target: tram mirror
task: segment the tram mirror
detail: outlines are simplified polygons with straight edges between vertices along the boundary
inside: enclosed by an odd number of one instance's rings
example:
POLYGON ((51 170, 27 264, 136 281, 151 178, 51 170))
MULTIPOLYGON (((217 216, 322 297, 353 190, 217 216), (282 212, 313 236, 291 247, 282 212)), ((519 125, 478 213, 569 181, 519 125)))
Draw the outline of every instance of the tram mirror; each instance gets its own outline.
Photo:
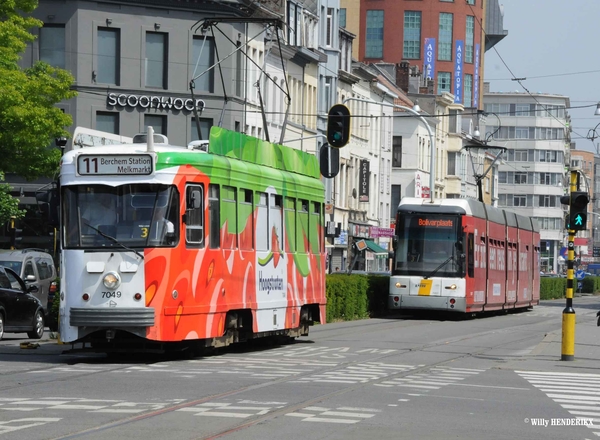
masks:
POLYGON ((463 251, 463 246, 462 241, 457 241, 455 244, 456 250, 457 248, 458 253, 462 253, 463 251))
POLYGON ((196 209, 200 208, 201 206, 201 194, 199 190, 195 190, 191 192, 190 197, 190 202, 191 208, 196 209))

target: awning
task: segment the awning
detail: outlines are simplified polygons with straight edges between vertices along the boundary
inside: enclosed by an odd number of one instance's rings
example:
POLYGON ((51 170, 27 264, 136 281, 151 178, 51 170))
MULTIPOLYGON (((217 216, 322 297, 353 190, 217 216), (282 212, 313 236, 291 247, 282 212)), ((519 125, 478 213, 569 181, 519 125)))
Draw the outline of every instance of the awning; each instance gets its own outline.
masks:
POLYGON ((376 254, 384 254, 388 255, 389 253, 387 250, 381 247, 372 241, 368 240, 364 240, 367 245, 367 250, 368 250, 376 254))

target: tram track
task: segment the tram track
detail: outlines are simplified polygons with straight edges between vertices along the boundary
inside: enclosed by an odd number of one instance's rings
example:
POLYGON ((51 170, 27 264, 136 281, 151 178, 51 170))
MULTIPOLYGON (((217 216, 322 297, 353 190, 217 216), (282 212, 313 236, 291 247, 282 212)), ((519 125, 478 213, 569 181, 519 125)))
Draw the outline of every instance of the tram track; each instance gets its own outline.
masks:
MULTIPOLYGON (((511 326, 510 328, 479 331, 473 334, 444 338, 428 343, 418 344, 410 348, 400 349, 394 352, 372 356, 367 360, 351 360, 339 363, 332 367, 324 367, 304 373, 237 388, 181 403, 170 405, 160 409, 102 424, 54 438, 60 440, 83 438, 89 435, 108 431, 168 414, 178 410, 217 400, 267 388, 289 381, 342 369, 366 362, 381 362, 392 356, 401 356, 406 353, 425 352, 446 346, 450 349, 437 352, 452 355, 443 360, 425 365, 406 371, 397 372, 378 379, 350 385, 287 405, 263 415, 259 415, 221 430, 211 432, 196 438, 206 440, 220 438, 281 416, 344 394, 353 392, 380 382, 417 374, 466 358, 483 356, 487 351, 513 346, 520 343, 537 340, 545 334, 544 329, 534 330, 523 337, 486 345, 465 353, 453 353, 450 348, 454 345, 463 345, 468 342, 500 332, 513 333, 520 331, 511 326)), ((379 323, 369 325, 367 332, 385 331, 391 326, 379 323)), ((535 326, 545 324, 553 318, 549 318, 534 322, 526 322, 521 325, 535 326)), ((338 335, 326 335, 319 331, 319 342, 325 342, 338 335)), ((365 328, 358 325, 351 325, 353 333, 365 333, 365 328)), ((412 326, 425 322, 430 325, 431 321, 411 321, 412 326)), ((96 373, 114 371, 120 368, 116 368, 96 373)), ((397 329, 397 322, 392 323, 397 329)), ((349 328, 345 329, 347 337, 349 328)))
MULTIPOLYGON (((331 340, 335 341, 337 336, 343 336, 347 339, 349 335, 382 332, 392 329, 414 327, 423 324, 429 325, 441 322, 430 319, 421 319, 415 320, 408 318, 406 319, 393 319, 389 323, 379 320, 373 323, 366 321, 354 321, 350 323, 346 323, 340 328, 315 327, 320 330, 316 333, 320 341, 326 342, 331 340)), ((115 367, 92 372, 88 371, 64 377, 35 379, 27 382, 6 386, 0 386, 0 392, 2 392, 45 384, 64 382, 74 379, 121 371, 131 367, 131 363, 116 364, 115 367)), ((464 338, 451 340, 444 338, 429 344, 424 344, 414 347, 399 348, 396 354, 404 352, 415 352, 424 351, 448 344, 467 341, 475 337, 479 337, 499 331, 511 331, 506 329, 502 330, 493 329, 476 335, 470 335, 464 338)), ((90 365, 101 364, 104 358, 94 357, 86 360, 82 357, 82 362, 78 362, 71 356, 64 364, 71 366, 85 363, 90 365)), ((26 373, 42 373, 49 370, 45 366, 26 370, 17 370, 1 374, 0 378, 26 373)), ((544 325, 553 320, 553 317, 545 317, 536 322, 525 322, 512 324, 511 329, 518 327, 544 325)), ((165 362, 170 360, 160 357, 152 361, 145 360, 142 364, 149 365, 165 362)), ((342 364, 337 367, 342 368, 353 363, 342 364)), ((382 355, 383 360, 387 355, 382 355)))

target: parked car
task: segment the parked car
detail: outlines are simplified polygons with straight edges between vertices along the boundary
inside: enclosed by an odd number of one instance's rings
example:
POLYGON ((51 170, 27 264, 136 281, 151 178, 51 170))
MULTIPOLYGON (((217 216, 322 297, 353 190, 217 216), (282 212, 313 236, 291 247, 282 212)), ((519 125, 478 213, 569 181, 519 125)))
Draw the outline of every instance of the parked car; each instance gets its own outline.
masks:
POLYGON ((52 256, 48 253, 33 249, 23 249, 21 250, 0 250, 0 266, 8 267, 17 273, 20 277, 29 286, 35 285, 39 288, 34 295, 41 301, 46 315, 51 304, 56 290, 56 281, 57 273, 52 256))
POLYGON ((40 289, 34 284, 27 286, 17 273, 10 269, 0 266, 0 341, 6 333, 17 333, 26 332, 29 338, 34 339, 39 339, 43 336, 45 324, 43 307, 39 299, 33 295, 40 289))

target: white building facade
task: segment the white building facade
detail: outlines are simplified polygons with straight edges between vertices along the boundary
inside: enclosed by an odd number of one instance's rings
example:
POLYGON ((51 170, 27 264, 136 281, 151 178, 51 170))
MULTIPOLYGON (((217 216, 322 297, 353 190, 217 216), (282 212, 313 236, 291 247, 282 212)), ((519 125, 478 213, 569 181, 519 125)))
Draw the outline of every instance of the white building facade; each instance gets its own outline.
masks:
POLYGON ((492 137, 494 143, 507 148, 504 159, 498 166, 498 206, 509 208, 520 214, 536 218, 541 228, 541 270, 545 272, 558 272, 560 250, 564 246, 565 232, 564 214, 560 199, 568 188, 569 181, 565 181, 565 166, 569 143, 569 117, 566 109, 570 106, 569 98, 562 95, 514 93, 498 93, 486 92, 484 96, 485 110, 489 115, 497 115, 499 123, 494 124, 495 118, 491 116, 487 117, 488 124, 483 133, 492 137))

